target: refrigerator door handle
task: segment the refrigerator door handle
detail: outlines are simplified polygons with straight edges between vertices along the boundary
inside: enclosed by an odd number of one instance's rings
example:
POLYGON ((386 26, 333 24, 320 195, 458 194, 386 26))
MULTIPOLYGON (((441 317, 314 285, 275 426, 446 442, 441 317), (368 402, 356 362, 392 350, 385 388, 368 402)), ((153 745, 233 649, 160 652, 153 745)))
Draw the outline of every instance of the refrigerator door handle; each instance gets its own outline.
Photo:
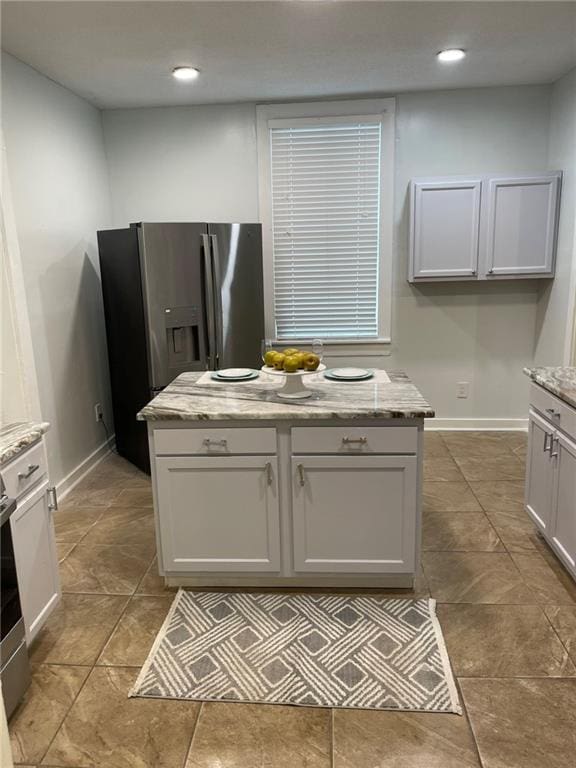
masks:
POLYGON ((210 237, 212 248, 212 254, 213 272, 214 278, 213 283, 215 314, 215 331, 216 355, 217 369, 222 361, 223 353, 223 332, 224 310, 222 304, 221 287, 222 285, 220 271, 220 261, 217 236, 211 233, 210 237))
POLYGON ((202 240, 204 259, 205 287, 205 295, 207 322, 207 351, 208 365, 210 370, 217 369, 215 340, 216 336, 215 321, 214 290, 210 239, 208 234, 201 234, 202 240))

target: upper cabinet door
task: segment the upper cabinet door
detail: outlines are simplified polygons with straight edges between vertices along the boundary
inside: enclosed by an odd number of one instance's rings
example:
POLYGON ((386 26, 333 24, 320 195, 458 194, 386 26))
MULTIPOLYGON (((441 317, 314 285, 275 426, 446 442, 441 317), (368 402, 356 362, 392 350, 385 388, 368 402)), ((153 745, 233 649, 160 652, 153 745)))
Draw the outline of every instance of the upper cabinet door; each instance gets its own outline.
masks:
POLYGON ((533 275, 540 276, 553 275, 560 173, 529 177, 493 178, 488 181, 485 270, 487 277, 533 275))
POLYGON ((411 214, 410 281, 429 280, 450 278, 465 279, 476 279, 478 262, 481 193, 482 179, 463 180, 415 181, 411 187, 411 214))

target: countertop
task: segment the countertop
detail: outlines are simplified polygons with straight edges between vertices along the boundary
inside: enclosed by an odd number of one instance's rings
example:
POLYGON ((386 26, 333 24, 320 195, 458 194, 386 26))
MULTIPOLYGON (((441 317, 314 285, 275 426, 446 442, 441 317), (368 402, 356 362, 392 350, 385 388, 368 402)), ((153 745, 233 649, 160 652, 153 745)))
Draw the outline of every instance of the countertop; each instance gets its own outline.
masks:
POLYGON ((524 368, 524 372, 535 382, 571 406, 576 407, 576 367, 536 367, 534 368, 524 368))
POLYGON ((247 383, 217 382, 209 379, 204 372, 188 372, 179 376, 138 413, 137 418, 144 421, 179 420, 286 420, 423 418, 434 417, 434 411, 404 372, 388 372, 389 381, 378 376, 365 382, 337 383, 326 380, 320 373, 306 378, 306 385, 314 392, 310 398, 290 401, 279 398, 275 392, 282 386, 283 379, 263 374, 257 379, 247 383))
POLYGON ((45 422, 18 422, 0 428, 0 465, 6 464, 41 438, 43 434, 47 432, 49 428, 49 423, 45 422))

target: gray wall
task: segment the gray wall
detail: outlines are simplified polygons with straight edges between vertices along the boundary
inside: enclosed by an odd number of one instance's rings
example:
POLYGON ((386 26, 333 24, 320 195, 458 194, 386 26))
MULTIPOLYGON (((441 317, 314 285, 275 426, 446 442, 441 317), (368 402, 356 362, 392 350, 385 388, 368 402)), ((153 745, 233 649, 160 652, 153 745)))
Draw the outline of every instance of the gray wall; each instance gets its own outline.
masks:
POLYGON ((103 315, 96 243, 96 230, 110 225, 110 200, 100 112, 83 100, 10 56, 2 54, 2 96, 4 137, 7 149, 8 167, 28 305, 43 418, 52 423, 47 439, 51 479, 59 483, 104 442, 103 427, 95 422, 93 404, 102 402, 107 422, 112 424, 103 315))
MULTIPOLYGON (((523 281, 484 285, 409 286, 404 278, 407 272, 407 183, 412 176, 434 174, 534 172, 547 169, 550 86, 458 90, 398 95, 395 184, 395 245, 393 297, 393 341, 389 356, 368 357, 349 353, 346 359, 364 364, 405 368, 434 404, 440 417, 451 419, 524 419, 527 411, 527 384, 521 368, 532 363, 539 289, 537 282, 523 281), (470 381, 470 399, 456 400, 456 381, 470 381)), ((255 105, 226 105, 183 108, 104 111, 104 132, 110 172, 114 223, 122 226, 137 220, 258 220, 255 105)))

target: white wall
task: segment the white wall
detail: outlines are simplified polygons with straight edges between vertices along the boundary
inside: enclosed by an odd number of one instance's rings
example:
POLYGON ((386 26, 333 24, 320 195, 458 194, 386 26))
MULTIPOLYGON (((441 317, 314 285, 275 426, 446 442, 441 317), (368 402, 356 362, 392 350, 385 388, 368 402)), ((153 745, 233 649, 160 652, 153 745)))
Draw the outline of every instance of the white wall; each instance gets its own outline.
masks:
POLYGON ((96 244, 96 230, 110 225, 109 189, 100 112, 86 102, 12 57, 2 54, 2 91, 3 125, 14 210, 19 241, 39 385, 42 417, 53 424, 47 438, 51 477, 54 482, 60 482, 104 442, 103 427, 95 422, 93 408, 95 402, 102 402, 106 419, 111 423, 111 411, 103 316, 96 244))
POLYGON ((535 359, 537 365, 561 365, 576 364, 576 348, 571 355, 575 306, 576 282, 576 118, 576 68, 554 84, 551 96, 551 102, 548 163, 551 169, 562 169, 564 173, 563 179, 556 268, 556 279, 543 289, 539 305, 537 329, 537 343, 535 359))
MULTIPOLYGON (((497 172, 508 173, 546 170, 550 87, 546 85, 418 93, 397 96, 396 183, 395 188, 395 272, 393 294, 393 341, 390 357, 354 357, 357 362, 407 370, 435 406, 440 417, 455 419, 524 419, 527 411, 527 382, 521 368, 532 363, 538 298, 538 284, 530 281, 485 285, 452 284, 411 287, 404 278, 407 272, 407 186, 410 178, 417 175, 497 172), (471 391, 469 400, 456 400, 456 381, 470 381, 471 391)), ((120 226, 139 220, 258 220, 257 187, 257 164, 254 105, 229 105, 185 108, 114 110, 104 112, 104 127, 111 182, 114 224, 120 226)))

